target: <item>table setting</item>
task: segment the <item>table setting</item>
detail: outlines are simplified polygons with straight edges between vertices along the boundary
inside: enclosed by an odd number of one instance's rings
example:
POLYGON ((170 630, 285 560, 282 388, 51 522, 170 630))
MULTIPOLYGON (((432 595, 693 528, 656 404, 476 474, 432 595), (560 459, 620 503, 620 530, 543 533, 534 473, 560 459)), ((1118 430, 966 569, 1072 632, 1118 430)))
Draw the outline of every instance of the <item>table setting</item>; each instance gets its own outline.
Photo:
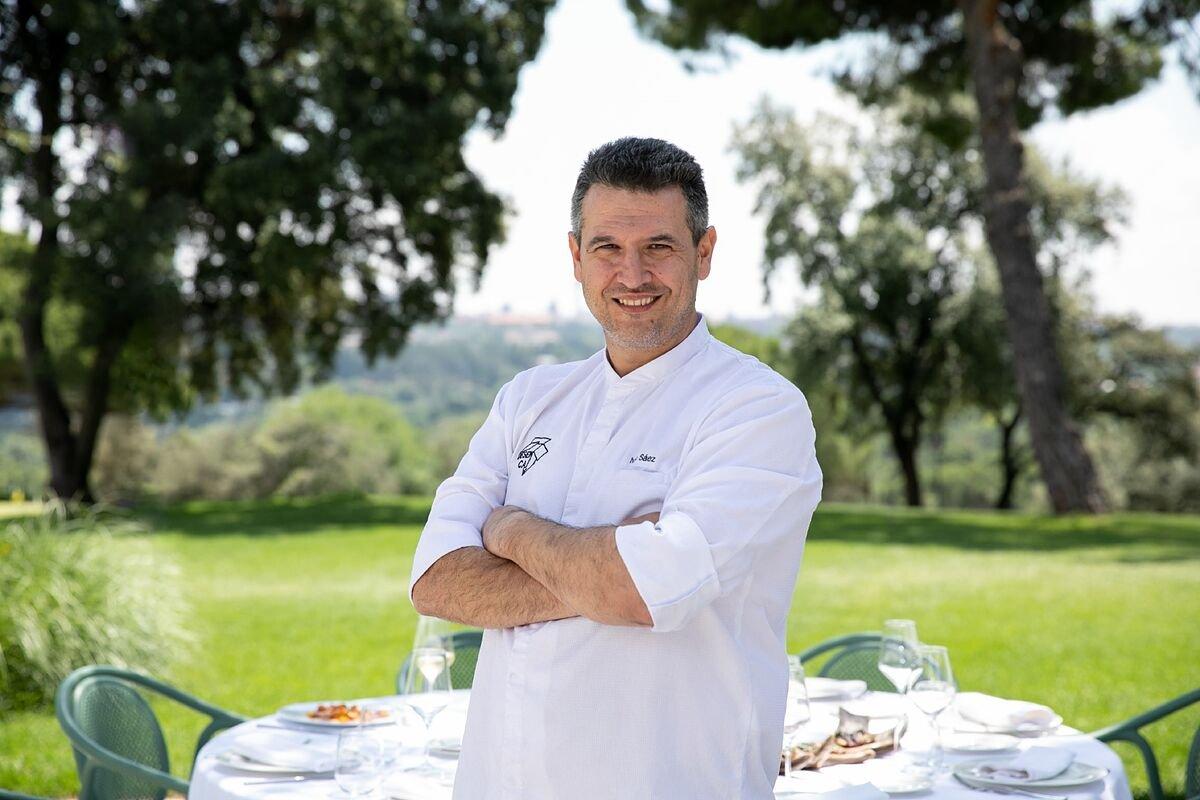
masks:
POLYGON ((976 691, 959 692, 947 648, 920 642, 912 620, 886 620, 879 646, 878 669, 896 687, 897 692, 860 692, 848 681, 842 697, 829 698, 835 687, 822 682, 822 697, 805 692, 814 679, 806 679, 798 659, 791 660, 783 753, 775 797, 818 798, 825 800, 883 800, 888 797, 935 797, 939 800, 983 800, 990 795, 1002 794, 1050 800, 1131 800, 1130 788, 1119 757, 1105 745, 1063 724, 1062 716, 1042 704, 996 697, 976 691))
MULTIPOLYGON (((912 621, 888 620, 880 640, 878 669, 897 687, 897 693, 870 691, 865 680, 807 676, 798 656, 789 656, 789 681, 776 797, 830 800, 885 800, 889 797, 944 800, 995 800, 999 794, 1044 800, 1133 800, 1120 758, 1104 744, 1064 725, 1061 717, 1047 706, 970 691, 958 692, 947 649, 918 641, 912 621)), ((452 687, 450 666, 454 658, 439 636, 420 634, 401 679, 399 695, 293 703, 217 735, 198 755, 188 797, 194 800, 295 797, 355 800, 441 800, 450 798, 471 691, 452 687)))

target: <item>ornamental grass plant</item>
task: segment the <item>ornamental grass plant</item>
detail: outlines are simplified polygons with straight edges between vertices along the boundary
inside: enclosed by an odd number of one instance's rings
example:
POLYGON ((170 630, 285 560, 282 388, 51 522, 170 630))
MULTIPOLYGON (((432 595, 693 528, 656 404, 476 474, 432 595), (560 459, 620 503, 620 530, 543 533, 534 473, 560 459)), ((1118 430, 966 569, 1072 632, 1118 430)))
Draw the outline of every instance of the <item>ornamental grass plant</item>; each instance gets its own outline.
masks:
POLYGON ((55 503, 38 515, 13 519, 0 532, 0 692, 0 713, 48 706, 60 681, 74 669, 89 664, 111 664, 144 670, 160 675, 189 642, 182 625, 186 613, 177 591, 178 565, 140 536, 129 536, 141 527, 111 510, 85 510, 55 503))

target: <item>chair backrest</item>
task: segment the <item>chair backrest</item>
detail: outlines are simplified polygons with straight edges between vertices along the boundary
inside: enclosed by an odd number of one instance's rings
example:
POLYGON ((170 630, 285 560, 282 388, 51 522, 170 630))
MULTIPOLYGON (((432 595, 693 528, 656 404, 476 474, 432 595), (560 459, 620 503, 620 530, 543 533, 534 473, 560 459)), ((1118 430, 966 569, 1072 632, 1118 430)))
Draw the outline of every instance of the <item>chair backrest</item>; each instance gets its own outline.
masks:
POLYGON ((1189 800, 1200 800, 1200 728, 1198 728, 1191 744, 1186 764, 1185 785, 1185 797, 1189 800))
MULTIPOLYGON (((455 689, 471 689, 483 635, 482 631, 473 630, 455 632, 449 637, 454 653, 454 659, 450 667, 451 686, 455 689)), ((408 671, 411 667, 411 653, 403 663, 397 675, 396 684, 396 693, 403 693, 408 671)))
POLYGON ((816 674, 822 677, 847 680, 854 679, 865 681, 869 689, 875 691, 896 692, 896 687, 878 670, 878 660, 881 635, 873 632, 861 632, 836 637, 826 640, 803 651, 799 657, 810 675, 810 667, 819 664, 816 674))
POLYGON ((128 683, 110 675, 90 675, 73 684, 59 708, 60 720, 72 744, 81 783, 80 800, 120 800, 124 798, 165 798, 166 790, 144 776, 109 769, 88 755, 88 750, 97 747, 144 766, 165 773, 169 772, 169 759, 161 727, 149 703, 128 683))

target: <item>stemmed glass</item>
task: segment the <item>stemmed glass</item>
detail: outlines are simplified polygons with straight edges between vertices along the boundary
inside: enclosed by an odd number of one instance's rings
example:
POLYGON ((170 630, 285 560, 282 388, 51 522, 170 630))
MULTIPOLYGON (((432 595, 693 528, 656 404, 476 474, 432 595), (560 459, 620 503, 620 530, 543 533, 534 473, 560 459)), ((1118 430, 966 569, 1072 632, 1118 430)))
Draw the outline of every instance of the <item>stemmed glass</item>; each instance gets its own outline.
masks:
POLYGON ((784 723, 784 776, 791 776, 791 748, 796 744, 796 735, 811 718, 811 712, 803 668, 799 655, 788 655, 789 677, 784 723))
POLYGON ((908 692, 908 696, 916 707, 929 718, 933 734, 933 741, 926 765, 936 773, 940 768, 942 759, 941 736, 937 718, 952 702, 956 693, 956 684, 954 680, 947 647, 934 645, 920 645, 917 651, 920 659, 918 670, 908 692))
POLYGON ((878 669, 897 689, 902 694, 906 693, 919 668, 919 658, 917 653, 918 641, 915 621, 900 619, 889 619, 884 622, 878 660, 878 669))
POLYGON ((348 797, 363 798, 370 796, 382 781, 382 775, 384 755, 381 742, 362 728, 342 731, 338 737, 334 776, 336 784, 348 797))
POLYGON ((417 772, 438 774, 439 770, 430 759, 430 745, 431 725, 434 718, 451 700, 451 683, 449 667, 449 654, 444 648, 430 647, 418 647, 413 650, 410 666, 405 677, 403 700, 420 716, 425 726, 425 738, 422 764, 417 768, 417 772))
POLYGON ((417 623, 413 646, 415 648, 440 648, 445 650, 447 654, 447 668, 452 667, 455 657, 453 634, 464 626, 442 619, 434 617, 420 616, 417 623))

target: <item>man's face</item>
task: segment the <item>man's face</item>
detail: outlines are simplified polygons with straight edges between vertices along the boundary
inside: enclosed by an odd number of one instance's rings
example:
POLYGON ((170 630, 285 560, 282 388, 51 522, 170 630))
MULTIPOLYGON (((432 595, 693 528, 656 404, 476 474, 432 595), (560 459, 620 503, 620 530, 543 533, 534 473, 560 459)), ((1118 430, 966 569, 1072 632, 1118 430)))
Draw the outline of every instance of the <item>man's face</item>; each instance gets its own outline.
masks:
POLYGON ((576 279, 582 284, 586 304, 603 329, 610 347, 625 351, 664 352, 686 336, 694 325, 697 282, 708 277, 716 234, 711 226, 696 245, 686 221, 686 198, 677 186, 654 192, 637 192, 594 184, 583 198, 580 241, 568 235, 576 279))

